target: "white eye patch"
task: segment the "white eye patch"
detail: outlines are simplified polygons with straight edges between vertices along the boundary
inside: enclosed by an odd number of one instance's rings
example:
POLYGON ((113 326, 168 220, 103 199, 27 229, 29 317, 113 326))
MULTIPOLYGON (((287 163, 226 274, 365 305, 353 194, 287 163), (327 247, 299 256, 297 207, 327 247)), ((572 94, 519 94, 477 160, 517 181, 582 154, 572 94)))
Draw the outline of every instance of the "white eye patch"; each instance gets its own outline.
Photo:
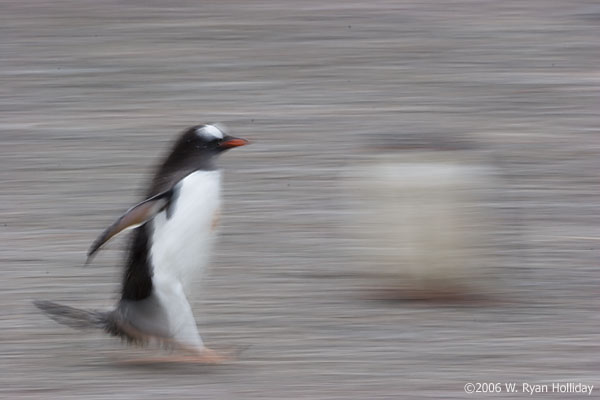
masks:
POLYGON ((224 127, 220 124, 208 124, 196 129, 196 134, 201 137, 208 141, 216 139, 223 139, 224 135, 224 127))

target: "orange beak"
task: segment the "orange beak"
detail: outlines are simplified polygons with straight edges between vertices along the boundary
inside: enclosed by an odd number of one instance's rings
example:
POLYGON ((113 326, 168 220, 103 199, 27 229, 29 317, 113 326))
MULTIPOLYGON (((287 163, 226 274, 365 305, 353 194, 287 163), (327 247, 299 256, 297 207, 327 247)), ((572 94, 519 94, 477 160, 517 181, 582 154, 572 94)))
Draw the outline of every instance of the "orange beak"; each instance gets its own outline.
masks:
POLYGON ((219 148, 226 149, 243 146, 249 144, 249 141, 245 139, 241 138, 231 137, 227 137, 219 144, 219 148))

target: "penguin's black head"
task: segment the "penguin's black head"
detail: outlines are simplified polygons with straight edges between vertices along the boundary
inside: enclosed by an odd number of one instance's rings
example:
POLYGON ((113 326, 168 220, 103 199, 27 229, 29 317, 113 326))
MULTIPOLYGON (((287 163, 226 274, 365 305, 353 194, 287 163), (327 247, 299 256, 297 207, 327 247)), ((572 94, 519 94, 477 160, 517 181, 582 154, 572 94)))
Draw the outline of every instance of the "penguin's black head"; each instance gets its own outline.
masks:
POLYGON ((228 135, 223 125, 219 124, 206 124, 204 125, 200 125, 189 128, 184 134, 185 141, 187 145, 192 146, 199 152, 201 152, 215 155, 232 148, 242 146, 248 144, 247 140, 228 135))
POLYGON ((216 169, 216 159, 218 155, 231 148, 245 145, 249 143, 246 139, 238 138, 228 135, 224 127, 219 124, 206 124, 196 126, 186 129, 174 145, 167 157, 157 170, 150 193, 152 195, 157 193, 171 186, 179 179, 196 170, 212 170, 216 169))
POLYGON ((210 165, 217 156, 226 150, 248 144, 247 140, 228 135, 224 126, 220 124, 205 124, 191 127, 184 131, 173 148, 170 157, 171 163, 180 163, 189 165, 191 160, 195 165, 197 163, 210 165))

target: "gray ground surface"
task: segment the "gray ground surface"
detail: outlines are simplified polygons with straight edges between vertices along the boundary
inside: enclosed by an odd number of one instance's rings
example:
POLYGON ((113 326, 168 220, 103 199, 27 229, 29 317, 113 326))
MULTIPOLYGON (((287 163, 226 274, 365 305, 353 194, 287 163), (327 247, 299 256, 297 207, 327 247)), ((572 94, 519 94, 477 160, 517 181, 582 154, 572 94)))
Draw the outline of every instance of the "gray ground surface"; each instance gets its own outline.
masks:
MULTIPOLYGON (((594 396, 600 393, 598 293, 600 126, 600 7, 596 1, 539 1, 395 1, 127 2, 107 1, 3 2, 0 6, 1 143, 0 242, 0 396, 6 398, 109 399, 193 398, 463 398, 465 382, 579 382, 596 385, 594 396), (469 134, 496 154, 503 167, 507 239, 502 249, 504 287, 491 302, 461 304, 373 301, 365 291, 350 250, 353 242, 345 236, 338 177, 360 152, 369 134, 394 132, 469 134), (32 299, 50 299, 82 307, 109 308, 116 298, 124 240, 114 241, 89 268, 81 268, 88 245, 111 219, 137 200, 151 167, 178 131, 189 125, 206 121, 224 121, 237 135, 254 139, 254 145, 228 153, 221 161, 226 168, 225 211, 218 248, 201 297, 194 303, 204 337, 213 348, 248 347, 235 362, 215 367, 171 366, 123 367, 114 359, 134 351, 99 333, 81 333, 53 323, 32 307, 32 299)), ((503 397, 525 398, 523 393, 503 397)))

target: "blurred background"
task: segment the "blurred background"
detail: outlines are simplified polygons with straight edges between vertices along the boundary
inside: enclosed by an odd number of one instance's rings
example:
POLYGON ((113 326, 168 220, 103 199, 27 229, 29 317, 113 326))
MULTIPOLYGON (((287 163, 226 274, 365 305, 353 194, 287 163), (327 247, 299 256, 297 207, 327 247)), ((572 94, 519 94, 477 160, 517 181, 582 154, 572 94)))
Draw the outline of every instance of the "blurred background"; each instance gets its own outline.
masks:
POLYGON ((287 398, 463 398, 466 382, 580 382, 600 387, 600 339, 598 251, 600 246, 599 180, 600 152, 600 6, 597 1, 244 1, 83 1, 3 1, 0 6, 1 89, 0 294, 0 397, 32 399, 287 398), (117 299, 125 239, 114 240, 88 267, 82 267, 88 246, 106 225, 137 201, 152 172, 174 138, 187 126, 212 121, 224 122, 235 135, 251 139, 254 145, 230 152, 220 160, 226 175, 221 232, 211 269, 193 306, 206 344, 216 349, 245 348, 235 361, 221 366, 124 366, 114 361, 116 355, 138 351, 98 332, 79 332, 56 324, 33 308, 32 299, 48 299, 79 307, 109 309, 117 299))

